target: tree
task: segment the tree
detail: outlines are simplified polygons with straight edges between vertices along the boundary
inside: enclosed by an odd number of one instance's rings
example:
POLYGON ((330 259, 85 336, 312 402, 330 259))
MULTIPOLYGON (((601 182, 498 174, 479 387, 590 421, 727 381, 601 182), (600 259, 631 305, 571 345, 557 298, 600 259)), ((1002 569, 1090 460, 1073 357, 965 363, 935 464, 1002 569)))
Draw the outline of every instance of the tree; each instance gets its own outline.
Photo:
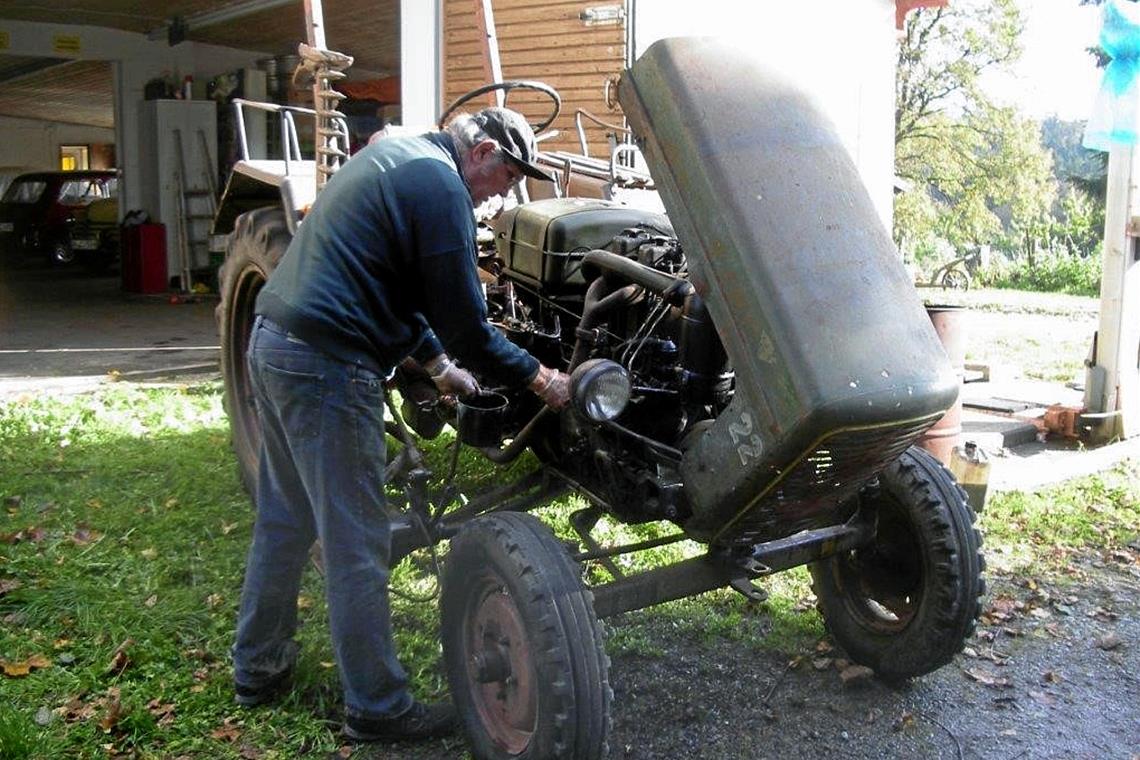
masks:
POLYGON ((902 248, 921 258, 923 250, 932 250, 934 239, 946 240, 959 252, 984 244, 1032 249, 1032 242, 1049 228, 1048 215, 1055 191, 1049 154, 1041 147, 1038 126, 1009 108, 993 104, 979 85, 984 72, 1010 66, 1022 53, 1018 37, 1022 22, 1015 0, 956 0, 949 8, 921 9, 909 15, 899 49, 896 94, 896 172, 911 188, 896 198, 896 238, 902 248))

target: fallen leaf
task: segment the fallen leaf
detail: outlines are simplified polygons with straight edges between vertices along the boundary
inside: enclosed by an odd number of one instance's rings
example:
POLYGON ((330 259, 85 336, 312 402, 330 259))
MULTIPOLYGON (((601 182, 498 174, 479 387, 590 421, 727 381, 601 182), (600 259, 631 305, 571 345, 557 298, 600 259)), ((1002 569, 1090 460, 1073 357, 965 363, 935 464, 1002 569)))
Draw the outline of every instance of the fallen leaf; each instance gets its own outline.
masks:
POLYGON ((1054 622, 1045 624, 1044 628, 1047 633, 1056 638, 1064 638, 1064 631, 1059 623, 1054 622))
POLYGON ((215 608, 223 602, 223 597, 219 594, 213 593, 208 595, 206 599, 206 603, 207 607, 211 609, 215 608))
POLYGON ((168 726, 173 723, 174 719, 175 707, 174 703, 164 703, 156 698, 147 703, 147 709, 149 713, 157 719, 157 725, 164 727, 168 726))
POLYGON ((306 595, 302 594, 298 596, 297 605, 298 609, 303 610, 310 609, 313 605, 313 600, 306 595))
POLYGON ((153 608, 157 604, 158 600, 157 595, 152 595, 144 601, 144 606, 148 608, 153 608))
POLYGON ((1095 645, 1102 650, 1113 650, 1123 645, 1123 640, 1114 632, 1110 632, 1096 639, 1095 645))
POLYGON ((894 722, 892 725, 892 731, 899 732, 911 727, 915 725, 915 719, 912 713, 908 712, 903 712, 894 722))
POLYGON ((820 640, 815 647, 815 651, 820 654, 827 654, 833 651, 833 645, 829 641, 825 640, 820 640))
POLYGON ((353 754, 354 748, 352 745, 344 745, 339 748, 337 755, 342 758, 347 759, 353 754))
POLYGON ((46 668, 51 666, 51 660, 41 655, 33 655, 32 657, 20 662, 11 662, 4 660, 0 660, 0 671, 1 669, 6 677, 17 678, 26 677, 32 670, 46 668))
POLYGON ((1029 695, 1032 699, 1040 704, 1048 706, 1054 705, 1056 701, 1054 697, 1043 692, 1033 690, 1029 690, 1029 695))
POLYGON ((328 669, 334 668, 337 664, 333 661, 320 661, 321 667, 328 669))
POLYGON ((86 504, 89 507, 93 509, 102 509, 103 505, 102 501, 96 498, 92 498, 87 501, 86 504))
POLYGON ((128 638, 117 647, 105 671, 106 675, 118 675, 125 671, 130 665, 131 661, 126 650, 131 647, 134 643, 133 639, 128 638))
POLYGON ((222 726, 210 732, 210 736, 216 740, 234 743, 240 738, 240 729, 233 722, 234 718, 225 717, 222 726))
POLYGON ((85 720, 91 717, 94 713, 96 709, 95 705, 86 703, 79 697, 74 697, 66 703, 55 709, 55 713, 63 718, 69 723, 85 720))
POLYGON ((227 535, 233 531, 234 529, 238 527, 240 523, 236 522, 227 524, 223 521, 221 525, 221 530, 223 535, 227 535))
POLYGON ((1050 670, 1043 673, 1041 677, 1042 683, 1051 684, 1061 683, 1063 681, 1063 677, 1055 671, 1050 670))
POLYGON ((875 723, 883 714, 882 710, 878 708, 871 708, 868 712, 866 717, 865 722, 869 724, 875 723))
POLYGON ((822 657, 812 659, 812 667, 818 671, 822 671, 831 667, 832 659, 827 657, 822 657))
POLYGON ((851 665, 841 671, 839 675, 844 686, 862 685, 873 677, 874 672, 871 668, 860 665, 851 665))
POLYGON ((16 579, 0 579, 0 596, 3 596, 11 591, 22 587, 23 583, 16 579))
POLYGON ((239 753, 239 756, 244 760, 260 760, 264 755, 264 751, 258 748, 248 744, 243 744, 239 753))
POLYGON ((140 555, 145 559, 149 560, 153 560, 157 558, 158 554, 157 550, 153 548, 147 548, 140 551, 140 555))
POLYGON ((178 506, 179 502, 177 498, 169 498, 164 504, 165 507, 169 509, 178 506))
POLYGON ((5 676, 13 678, 20 678, 29 675, 31 669, 27 662, 11 663, 5 660, 0 660, 0 666, 5 676))
POLYGON ((977 658, 978 656, 977 651, 970 647, 964 647, 962 651, 963 655, 970 658, 977 658))
POLYGON ((1013 683, 1010 679, 997 676, 980 669, 967 669, 962 672, 970 679, 989 687, 1004 688, 1012 687, 1013 683))
POLYGON ((104 733, 110 733, 120 721, 123 715, 123 711, 120 699, 120 691, 118 687, 112 687, 108 690, 107 707, 107 711, 98 723, 104 733))
POLYGON ((1047 619, 1052 617, 1052 613, 1048 610, 1040 607, 1036 607, 1031 610, 1029 614, 1033 617, 1040 619, 1047 619))
POLYGON ((34 717, 34 722, 40 726, 46 726, 50 724, 54 718, 54 714, 50 708, 45 706, 39 708, 34 717))
POLYGON ((1116 612, 1107 609, 1103 607, 1098 607, 1085 613, 1086 616, 1104 622, 1113 622, 1117 620, 1119 616, 1116 612))
POLYGON ((97 532, 85 527, 80 527, 70 536, 70 540, 77 546, 86 546, 98 540, 102 536, 97 532))

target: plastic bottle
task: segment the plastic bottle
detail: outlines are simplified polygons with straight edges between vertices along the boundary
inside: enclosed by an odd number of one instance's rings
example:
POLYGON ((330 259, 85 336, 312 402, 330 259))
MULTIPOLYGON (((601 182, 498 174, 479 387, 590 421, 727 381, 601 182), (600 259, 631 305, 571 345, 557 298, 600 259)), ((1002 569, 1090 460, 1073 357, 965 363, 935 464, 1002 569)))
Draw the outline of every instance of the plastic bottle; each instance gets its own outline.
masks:
POLYGON ((193 77, 190 75, 186 75, 183 81, 182 88, 182 98, 186 100, 191 100, 193 97, 193 77))
POLYGON ((984 451, 973 442, 967 442, 962 445, 954 447, 951 454, 950 469, 961 486, 966 491, 970 504, 978 514, 984 507, 988 486, 990 463, 984 451))

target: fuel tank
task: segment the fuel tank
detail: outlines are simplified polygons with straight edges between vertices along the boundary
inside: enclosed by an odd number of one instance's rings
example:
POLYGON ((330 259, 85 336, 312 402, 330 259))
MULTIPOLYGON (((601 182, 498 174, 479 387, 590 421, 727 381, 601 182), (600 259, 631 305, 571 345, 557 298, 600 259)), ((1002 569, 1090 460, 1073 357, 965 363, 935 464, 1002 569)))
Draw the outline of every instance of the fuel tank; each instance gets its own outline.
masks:
POLYGON ((674 38, 656 42, 622 77, 618 95, 687 257, 691 279, 707 305, 736 374, 735 396, 727 409, 684 453, 681 469, 692 517, 683 527, 697 540, 726 545, 756 543, 846 519, 855 492, 896 457, 955 402, 958 381, 899 257, 836 130, 807 93, 783 75, 724 42, 701 38, 674 38))

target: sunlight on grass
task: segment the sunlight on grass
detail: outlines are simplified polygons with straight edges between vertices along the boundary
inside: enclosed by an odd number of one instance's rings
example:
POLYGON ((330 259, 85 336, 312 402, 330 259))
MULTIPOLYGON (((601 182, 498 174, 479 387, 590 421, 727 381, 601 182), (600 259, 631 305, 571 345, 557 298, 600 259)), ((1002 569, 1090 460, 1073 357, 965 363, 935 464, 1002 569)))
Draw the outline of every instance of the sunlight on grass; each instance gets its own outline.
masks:
POLYGON ((1105 472, 1031 492, 1013 492, 996 494, 988 500, 980 522, 986 536, 986 546, 992 565, 1012 571, 1055 572, 1068 570, 1073 554, 1090 551, 1109 552, 1122 547, 1140 535, 1140 462, 1127 461, 1105 472))
MULTIPOLYGON (((102 758, 118 753, 147 757, 237 758, 257 750, 264 757, 326 756, 338 750, 342 700, 329 639, 321 577, 311 569, 304 577, 299 605, 301 653, 294 690, 273 710, 240 711, 233 705, 229 653, 253 515, 238 479, 217 383, 185 388, 107 387, 89 395, 16 398, 0 405, 0 659, 12 675, 0 677, 0 758, 102 758)), ((607 620, 607 649, 613 656, 661 656, 661 642, 677 636, 689 646, 712 650, 729 642, 791 658, 809 652, 824 634, 806 569, 800 568, 763 579, 769 598, 760 604, 724 589, 607 620)), ((1014 567, 1060 569, 1074 551, 1123 545, 1140 531, 1140 466, 1131 464, 1106 474, 1030 494, 1001 494, 992 499, 982 519, 989 551, 1014 567)), ((421 549, 395 568, 392 579, 395 638, 415 694, 424 699, 445 698, 433 556, 421 549)), ((507 468, 493 467, 467 448, 459 457, 458 482, 466 493, 507 483, 538 465, 529 453, 507 468)), ((688 540, 615 559, 622 573, 638 572, 700 554, 704 548, 688 540)), ((632 543, 677 532, 666 524, 629 525, 603 517, 593 535, 604 544, 632 543)), ((567 518, 588 503, 571 494, 537 511, 562 539, 578 543, 567 518)), ((425 447, 438 486, 450 463, 452 437, 447 432, 425 447)), ((594 584, 611 579, 601 562, 590 561, 585 574, 594 584)))

